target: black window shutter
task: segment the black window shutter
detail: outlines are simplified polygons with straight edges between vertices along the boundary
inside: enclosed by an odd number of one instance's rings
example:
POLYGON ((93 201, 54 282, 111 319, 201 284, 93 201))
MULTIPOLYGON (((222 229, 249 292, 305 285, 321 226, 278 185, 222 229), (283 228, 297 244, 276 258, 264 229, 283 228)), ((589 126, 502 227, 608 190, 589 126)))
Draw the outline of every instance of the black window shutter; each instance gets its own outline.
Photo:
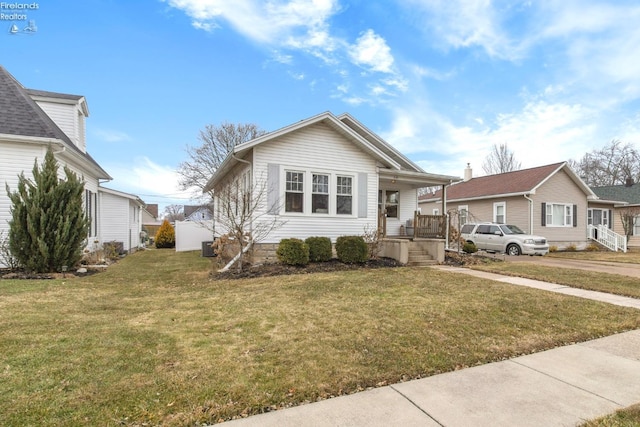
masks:
POLYGON ((546 225, 546 203, 542 203, 542 205, 541 212, 542 210, 541 219, 541 224, 544 228, 546 225))
POLYGON ((573 207, 573 227, 577 227, 577 205, 574 204, 573 207))
POLYGON ((609 210, 608 217, 608 225, 609 229, 612 229, 613 227, 613 223, 612 210, 609 210))

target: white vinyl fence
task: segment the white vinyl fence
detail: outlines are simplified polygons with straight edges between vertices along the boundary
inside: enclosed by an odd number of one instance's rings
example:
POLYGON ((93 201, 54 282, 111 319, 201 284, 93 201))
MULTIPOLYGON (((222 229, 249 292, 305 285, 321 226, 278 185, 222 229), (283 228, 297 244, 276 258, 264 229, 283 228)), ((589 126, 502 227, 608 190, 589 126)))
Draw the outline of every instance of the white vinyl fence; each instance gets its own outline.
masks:
POLYGON ((175 236, 176 244, 175 249, 177 252, 186 251, 201 250, 203 241, 213 241, 213 220, 204 220, 202 221, 176 221, 175 226, 175 236))

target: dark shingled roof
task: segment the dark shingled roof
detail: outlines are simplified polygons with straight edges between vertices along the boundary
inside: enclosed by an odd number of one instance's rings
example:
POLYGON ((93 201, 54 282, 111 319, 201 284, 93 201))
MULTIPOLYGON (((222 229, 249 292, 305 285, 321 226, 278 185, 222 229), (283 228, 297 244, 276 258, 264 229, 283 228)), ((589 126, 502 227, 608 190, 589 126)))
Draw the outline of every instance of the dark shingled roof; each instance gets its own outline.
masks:
POLYGON ((89 162, 100 171, 100 179, 112 179, 89 154, 83 153, 55 123, 37 104, 29 94, 75 100, 80 100, 82 96, 59 94, 59 93, 25 89, 5 68, 0 65, 0 134, 32 137, 57 139, 63 142, 67 147, 81 154, 89 162))
MULTIPOLYGON (((461 200, 503 195, 528 193, 539 185, 554 172, 563 166, 563 162, 538 167, 499 174, 473 178, 468 181, 456 183, 447 187, 447 200, 461 200)), ((442 198, 440 189, 434 194, 429 194, 420 196, 419 201, 428 201, 442 198)))
POLYGON ((605 200, 626 202, 630 204, 640 204, 640 184, 637 183, 630 186, 622 185, 595 187, 591 187, 592 191, 601 199, 605 200))

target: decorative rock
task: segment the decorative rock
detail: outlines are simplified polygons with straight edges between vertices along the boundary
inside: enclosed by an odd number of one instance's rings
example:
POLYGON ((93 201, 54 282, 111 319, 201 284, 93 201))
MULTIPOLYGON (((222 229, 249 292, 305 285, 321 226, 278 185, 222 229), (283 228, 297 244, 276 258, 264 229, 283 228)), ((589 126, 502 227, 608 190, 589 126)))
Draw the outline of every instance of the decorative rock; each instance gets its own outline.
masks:
POLYGON ((76 269, 76 273, 81 274, 85 274, 87 273, 87 269, 83 267, 76 269))

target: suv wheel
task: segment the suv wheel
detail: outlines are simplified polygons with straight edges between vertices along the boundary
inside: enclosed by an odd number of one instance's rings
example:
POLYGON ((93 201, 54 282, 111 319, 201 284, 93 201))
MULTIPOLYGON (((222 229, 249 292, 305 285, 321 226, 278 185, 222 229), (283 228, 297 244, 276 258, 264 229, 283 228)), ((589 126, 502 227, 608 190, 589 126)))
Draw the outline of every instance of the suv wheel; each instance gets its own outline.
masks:
POLYGON ((514 244, 511 244, 507 246, 506 251, 508 255, 513 256, 517 256, 521 255, 521 251, 518 245, 514 244))

